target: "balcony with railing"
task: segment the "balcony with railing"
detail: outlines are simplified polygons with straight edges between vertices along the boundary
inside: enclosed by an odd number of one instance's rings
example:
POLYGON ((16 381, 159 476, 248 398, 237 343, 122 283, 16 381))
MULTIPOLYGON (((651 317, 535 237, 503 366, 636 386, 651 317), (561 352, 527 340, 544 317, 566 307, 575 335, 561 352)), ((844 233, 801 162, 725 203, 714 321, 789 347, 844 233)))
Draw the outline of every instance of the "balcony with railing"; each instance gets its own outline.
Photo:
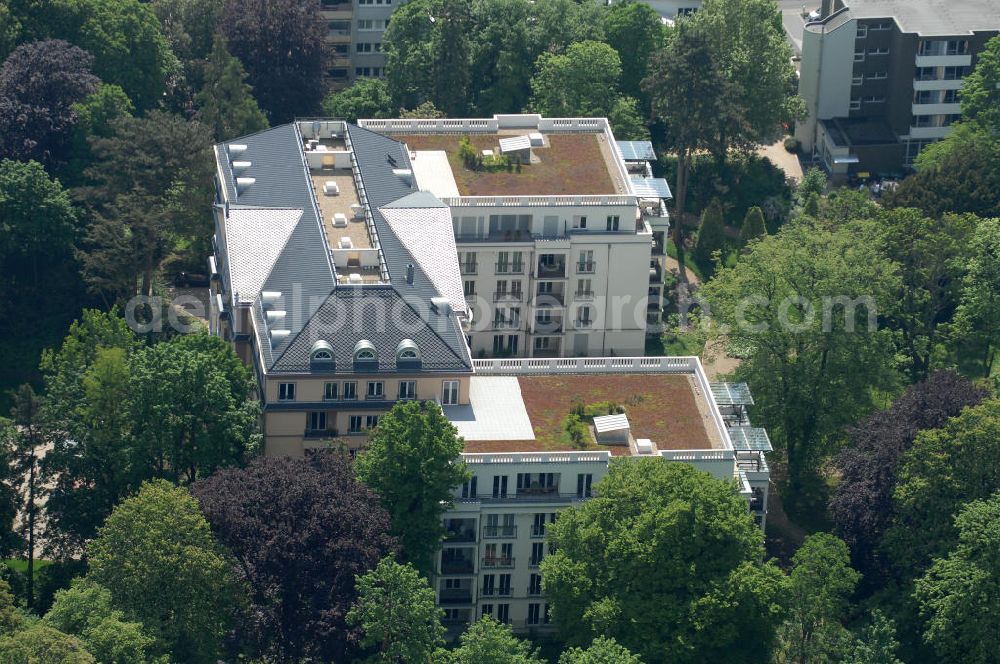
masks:
POLYGON ((565 257, 560 256, 554 260, 548 261, 539 260, 535 276, 539 279, 566 278, 566 266, 565 257))
POLYGON ((524 274, 524 262, 497 262, 495 265, 495 271, 497 275, 504 274, 515 275, 524 274))
POLYGON ((589 301, 593 300, 595 296, 594 291, 590 290, 584 291, 576 291, 574 294, 574 299, 578 301, 589 301))
POLYGON ((477 262, 459 262, 461 274, 466 275, 476 275, 478 271, 477 270, 477 262))
POLYGON ((520 302, 523 298, 523 291, 495 291, 493 294, 493 302, 514 301, 520 302))
POLYGON ((518 319, 494 318, 492 322, 492 328, 496 330, 515 330, 520 328, 520 320, 518 319))
POLYGON ((593 274, 596 269, 596 261, 578 261, 576 264, 576 274, 593 274))
POLYGON ((515 566, 515 557, 482 557, 482 567, 485 569, 509 569, 515 566))
POLYGON ((441 554, 440 573, 445 575, 462 574, 472 574, 475 570, 475 561, 472 555, 472 549, 449 549, 445 548, 441 554), (454 553, 457 551, 467 551, 470 553, 454 553))
POLYGON ((476 539, 475 519, 446 519, 445 526, 446 533, 445 538, 445 542, 474 542, 476 539))
POLYGON ((531 556, 529 559, 529 568, 537 568, 540 566, 540 562, 543 560, 544 556, 531 556))
POLYGON ((562 334, 564 330, 564 325, 561 317, 551 317, 545 318, 536 318, 532 327, 532 333, 542 335, 557 335, 562 334))
POLYGON ((517 529, 516 525, 485 525, 483 528, 483 538, 491 539, 502 538, 516 538, 517 529))
POLYGON ((536 307, 542 308, 561 307, 565 304, 564 292, 560 288, 549 291, 540 291, 535 294, 532 304, 536 307))
POLYGON ((307 439, 319 439, 336 438, 338 435, 338 430, 334 428, 314 429, 308 428, 304 430, 303 437, 307 439))
POLYGON ((513 594, 510 587, 483 587, 480 593, 481 597, 511 597, 513 594))
POLYGON ((661 267, 657 264, 653 264, 649 269, 649 283, 654 283, 658 284, 663 282, 663 273, 661 267))
POLYGON ((471 588, 460 588, 458 589, 443 589, 439 591, 438 603, 441 605, 459 605, 472 604, 473 600, 471 588))
POLYGON ((533 524, 531 528, 530 534, 531 538, 543 538, 545 534, 545 524, 533 524))
POLYGON ((581 330, 586 330, 593 329, 594 325, 594 320, 590 319, 576 319, 573 323, 574 329, 581 330))

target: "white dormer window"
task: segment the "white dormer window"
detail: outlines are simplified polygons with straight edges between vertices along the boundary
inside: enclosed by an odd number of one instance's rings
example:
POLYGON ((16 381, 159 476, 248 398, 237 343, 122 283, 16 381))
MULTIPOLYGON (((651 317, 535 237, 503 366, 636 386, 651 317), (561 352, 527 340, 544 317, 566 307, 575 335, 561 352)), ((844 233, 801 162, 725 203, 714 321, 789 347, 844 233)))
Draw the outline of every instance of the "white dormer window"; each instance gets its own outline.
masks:
POLYGON ((331 360, 333 359, 332 355, 329 351, 325 350, 317 350, 312 354, 312 359, 317 360, 331 360))
POLYGON ((354 358, 357 361, 373 361, 377 359, 377 354, 374 346, 369 340, 361 340, 355 345, 354 358))
POLYGON ((398 346, 396 354, 397 360, 420 360, 420 355, 419 350, 415 342, 411 339, 403 339, 398 346))
POLYGON ((334 355, 333 350, 329 343, 322 340, 317 340, 314 344, 310 352, 310 358, 311 362, 326 363, 332 363, 334 360, 334 355))
POLYGON ((356 359, 375 359, 375 355, 373 351, 369 349, 360 349, 356 355, 356 359))

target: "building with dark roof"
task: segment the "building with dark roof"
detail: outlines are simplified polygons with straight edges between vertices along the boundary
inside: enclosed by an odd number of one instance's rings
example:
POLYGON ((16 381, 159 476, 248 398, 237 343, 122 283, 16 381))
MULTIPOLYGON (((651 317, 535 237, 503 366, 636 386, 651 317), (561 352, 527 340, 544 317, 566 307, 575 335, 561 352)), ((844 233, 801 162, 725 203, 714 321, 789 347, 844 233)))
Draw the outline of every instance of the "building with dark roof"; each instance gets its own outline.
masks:
POLYGON ((804 26, 799 94, 805 99, 809 116, 797 125, 796 134, 806 154, 814 156, 838 181, 851 176, 900 174, 908 168, 925 146, 948 135, 952 123, 960 118, 958 92, 988 40, 1000 33, 1000 8, 995 0, 917 0, 905 3, 892 0, 825 0, 819 17, 804 26))

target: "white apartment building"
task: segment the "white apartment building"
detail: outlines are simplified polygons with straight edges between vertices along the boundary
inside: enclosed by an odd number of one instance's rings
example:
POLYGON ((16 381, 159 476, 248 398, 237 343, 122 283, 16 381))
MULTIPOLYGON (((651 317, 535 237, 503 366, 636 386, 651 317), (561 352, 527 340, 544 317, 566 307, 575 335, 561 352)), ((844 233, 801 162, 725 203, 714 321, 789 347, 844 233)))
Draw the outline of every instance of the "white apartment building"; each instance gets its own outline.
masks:
POLYGON ((548 616, 537 567, 545 552, 544 529, 561 509, 590 497, 613 457, 650 457, 691 464, 733 484, 763 528, 769 473, 763 454, 771 449, 764 430, 751 427, 745 410, 752 402, 743 385, 710 385, 697 358, 641 357, 645 320, 619 328, 606 322, 597 303, 631 295, 642 316, 648 304, 667 222, 663 208, 664 186, 648 173, 649 145, 615 143, 605 120, 548 120, 535 116, 510 116, 484 120, 422 120, 393 125, 388 134, 341 121, 300 120, 216 145, 210 331, 230 341, 257 377, 266 455, 300 456, 343 444, 353 452, 363 449, 379 418, 400 400, 436 401, 465 441, 464 458, 473 472, 444 521, 449 535, 437 559, 433 584, 450 626, 458 628, 486 613, 523 629, 543 628, 548 616), (481 151, 514 139, 520 167, 465 172, 449 151, 468 135, 481 151), (490 339, 500 331, 525 339, 517 354, 533 357, 473 360, 473 348, 490 350, 490 339), (567 435, 563 422, 572 410, 587 406, 615 411, 608 418, 598 415, 578 441, 567 435), (522 302, 530 322, 496 329, 497 311, 509 321, 511 301, 522 302), (521 298, 467 298, 470 276, 484 293, 521 293, 521 298), (566 332, 540 328, 541 311, 566 324, 566 332), (554 339, 558 350, 541 359, 534 339, 554 339), (568 357, 575 347, 600 357, 568 357), (476 252, 476 270, 468 270, 468 253, 476 252))
POLYGON ((657 332, 661 325, 664 242, 670 224, 664 201, 672 196, 665 180, 652 177, 650 162, 656 159, 649 142, 617 142, 606 119, 550 119, 535 115, 498 115, 491 119, 439 120, 360 120, 358 125, 407 144, 409 151, 409 167, 420 190, 432 193, 450 207, 464 291, 471 317, 469 343, 474 357, 565 357, 595 355, 642 355, 647 332, 657 332), (514 172, 466 168, 454 157, 464 139, 481 159, 504 158, 516 164, 514 172))

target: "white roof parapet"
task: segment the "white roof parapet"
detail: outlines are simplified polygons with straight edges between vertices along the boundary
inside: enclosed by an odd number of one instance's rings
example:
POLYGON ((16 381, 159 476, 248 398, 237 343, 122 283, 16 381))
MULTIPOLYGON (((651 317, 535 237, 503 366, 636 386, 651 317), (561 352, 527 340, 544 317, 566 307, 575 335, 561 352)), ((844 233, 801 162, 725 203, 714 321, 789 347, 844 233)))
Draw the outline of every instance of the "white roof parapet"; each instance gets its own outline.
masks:
POLYGON ((441 201, 451 207, 509 207, 568 206, 633 206, 638 205, 638 197, 633 195, 526 195, 524 196, 475 196, 441 197, 441 201))
POLYGON ((481 359, 473 360, 475 373, 481 375, 528 375, 560 373, 568 374, 593 373, 696 373, 698 361, 697 357, 583 357, 579 358, 553 358, 549 359, 529 358, 495 359, 481 359))
POLYGON ((608 463, 611 455, 609 451, 599 450, 601 451, 559 452, 534 452, 512 453, 462 453, 462 458, 468 464, 520 464, 543 463, 578 463, 582 462, 595 463, 608 463))

